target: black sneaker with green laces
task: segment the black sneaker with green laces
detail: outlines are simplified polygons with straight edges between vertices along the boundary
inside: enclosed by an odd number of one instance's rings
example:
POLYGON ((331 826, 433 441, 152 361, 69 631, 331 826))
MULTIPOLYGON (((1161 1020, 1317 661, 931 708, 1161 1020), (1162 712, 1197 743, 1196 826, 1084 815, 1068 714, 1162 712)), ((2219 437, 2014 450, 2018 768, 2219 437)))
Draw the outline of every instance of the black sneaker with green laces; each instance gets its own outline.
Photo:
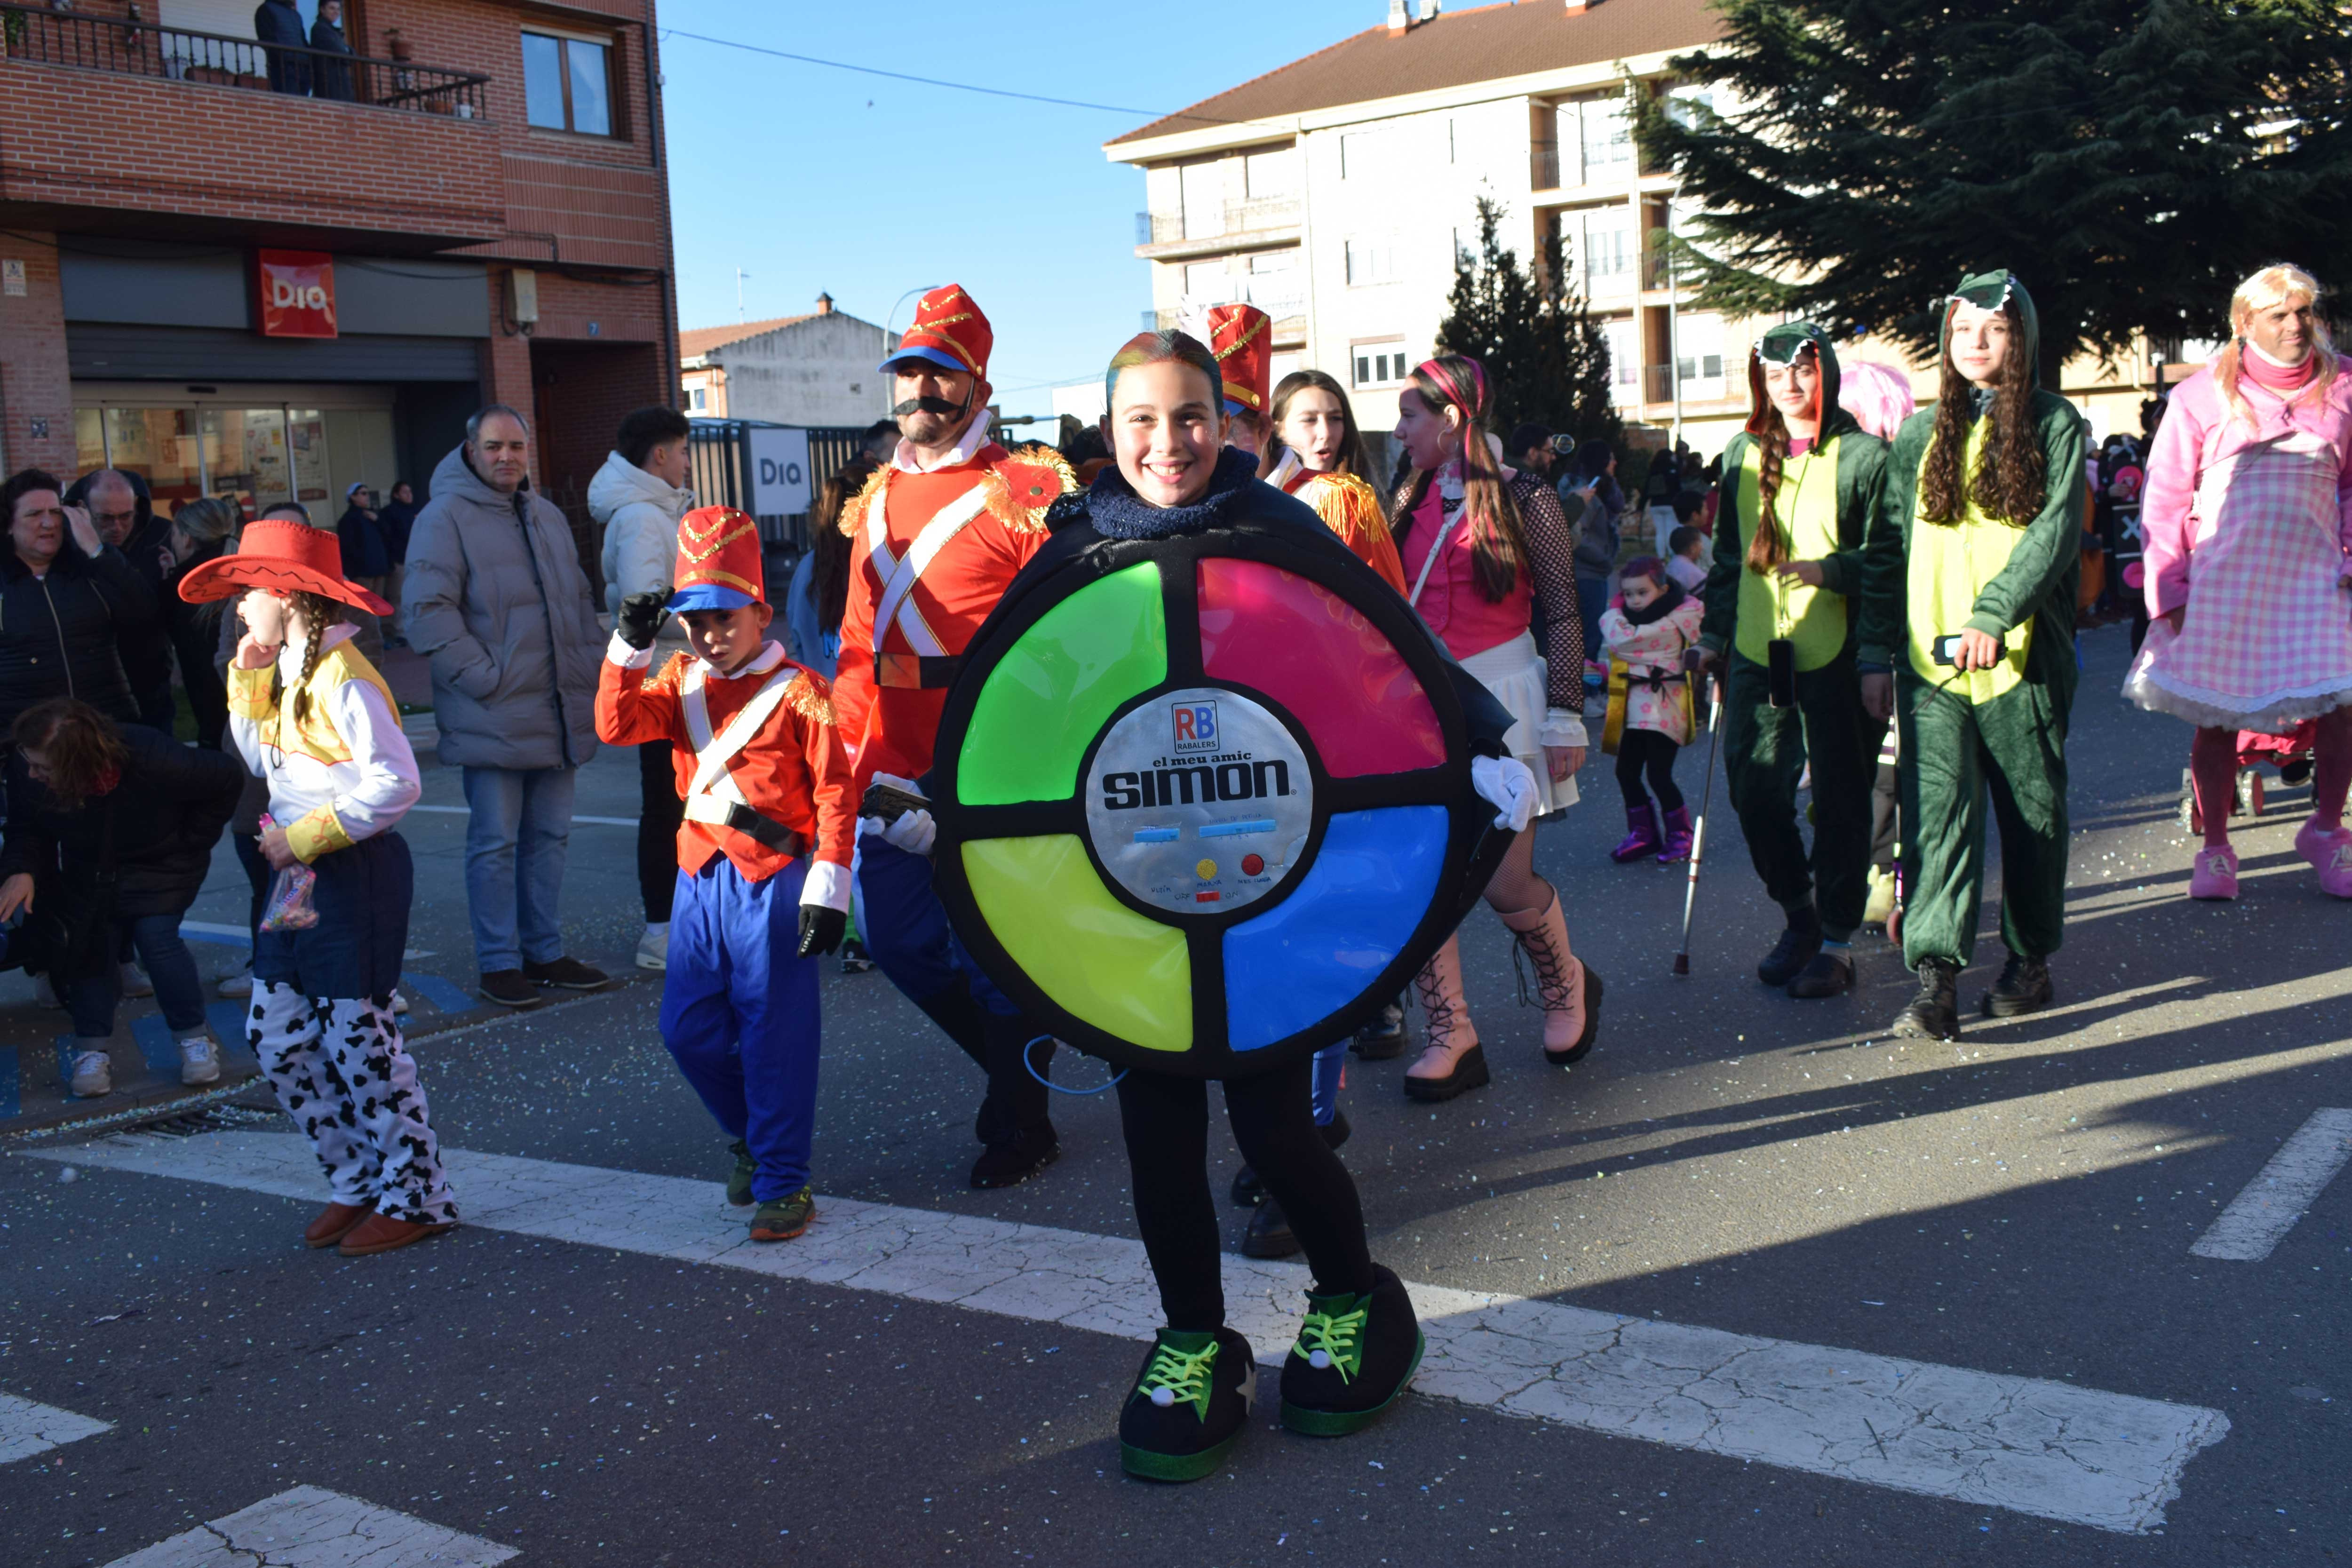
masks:
POLYGON ((1184 1331, 1161 1328, 1119 1418, 1122 1467, 1130 1475, 1157 1480, 1187 1481, 1203 1478, 1217 1469, 1245 1425, 1255 1391, 1257 1366, 1245 1338, 1227 1327, 1212 1332, 1184 1331))
POLYGON ((1352 1433, 1378 1419, 1404 1390, 1421 1360, 1426 1344, 1405 1288, 1392 1270, 1375 1265, 1373 1290, 1362 1294, 1308 1292, 1305 1321, 1282 1371, 1282 1423, 1288 1429, 1308 1436, 1334 1436, 1352 1433))
POLYGON ((753 1200, 753 1183, 757 1171, 757 1163, 749 1151, 747 1141, 738 1139, 730 1144, 730 1151, 733 1158, 733 1164, 726 1184, 726 1198, 730 1206, 748 1206, 753 1200))

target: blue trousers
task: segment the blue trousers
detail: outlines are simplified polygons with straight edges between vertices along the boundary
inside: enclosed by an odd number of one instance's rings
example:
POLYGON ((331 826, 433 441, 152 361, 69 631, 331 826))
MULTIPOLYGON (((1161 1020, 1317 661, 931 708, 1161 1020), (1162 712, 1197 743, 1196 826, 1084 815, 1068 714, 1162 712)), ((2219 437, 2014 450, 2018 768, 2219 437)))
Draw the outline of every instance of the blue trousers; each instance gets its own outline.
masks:
POLYGON ((461 771, 469 813, 467 832, 467 885, 478 966, 483 973, 519 969, 524 962, 547 964, 563 954, 558 909, 565 868, 577 773, 574 768, 520 770, 469 766, 461 771))
POLYGON ((798 862, 761 882, 747 881, 724 855, 715 855, 699 873, 677 876, 660 1020, 662 1036, 677 1066, 724 1131, 747 1142, 757 1166, 752 1193, 760 1202, 790 1195, 809 1183, 820 1042, 818 961, 796 958, 799 906, 807 867, 798 862))
MULTIPOLYGON (((993 1146, 1049 1131, 1048 1090, 1031 1077, 1021 1058, 1034 1035, 1016 1005, 986 978, 956 936, 932 885, 930 862, 869 835, 860 837, 856 887, 857 927, 870 954, 894 986, 931 1017, 987 1074, 988 1087, 974 1129, 981 1142, 993 1146)), ((1039 1073, 1047 1072, 1052 1047, 1041 1046, 1029 1057, 1039 1073)))

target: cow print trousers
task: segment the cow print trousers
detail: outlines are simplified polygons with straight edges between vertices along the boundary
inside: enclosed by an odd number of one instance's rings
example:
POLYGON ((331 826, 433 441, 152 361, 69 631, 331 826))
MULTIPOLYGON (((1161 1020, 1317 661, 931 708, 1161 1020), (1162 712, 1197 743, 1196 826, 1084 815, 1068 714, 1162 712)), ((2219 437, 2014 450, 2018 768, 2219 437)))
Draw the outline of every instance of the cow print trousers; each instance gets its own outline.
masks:
POLYGON ((372 1208, 394 1218, 422 1224, 453 1223, 457 1218, 415 1060, 405 1049, 397 1020, 389 1007, 363 999, 313 999, 282 983, 257 984, 247 1022, 247 1039, 285 1110, 310 1139, 337 1203, 372 1208))

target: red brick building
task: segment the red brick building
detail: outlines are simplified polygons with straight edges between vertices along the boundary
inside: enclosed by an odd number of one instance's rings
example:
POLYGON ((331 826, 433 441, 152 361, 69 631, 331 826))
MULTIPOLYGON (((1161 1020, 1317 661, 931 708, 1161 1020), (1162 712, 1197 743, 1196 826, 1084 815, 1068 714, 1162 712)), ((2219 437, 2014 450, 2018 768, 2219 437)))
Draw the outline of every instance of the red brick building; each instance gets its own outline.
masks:
MULTIPOLYGON (((537 439, 536 484, 585 523, 581 500, 624 412, 678 399, 671 236, 653 0, 344 0, 350 58, 258 45, 251 0, 81 0, 68 11, 0 2, 0 472, 36 464, 67 475, 108 462, 146 472, 163 504, 201 494, 233 495, 254 507, 294 495, 331 521, 349 484, 425 483, 476 406, 499 401, 530 413, 537 439)), ((306 30, 319 0, 298 0, 306 30)))

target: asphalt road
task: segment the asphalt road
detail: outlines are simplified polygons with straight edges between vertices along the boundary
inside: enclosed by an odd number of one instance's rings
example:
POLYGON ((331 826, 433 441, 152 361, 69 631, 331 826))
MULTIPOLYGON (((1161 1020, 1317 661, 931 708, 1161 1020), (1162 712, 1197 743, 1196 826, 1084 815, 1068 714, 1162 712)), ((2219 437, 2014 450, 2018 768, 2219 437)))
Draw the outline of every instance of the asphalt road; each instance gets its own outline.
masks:
MULTIPOLYGON (((1140 1346, 1118 1335, 944 1302, 926 1285, 861 1290, 565 1236, 476 1225, 399 1255, 350 1261, 299 1246, 312 1202, 106 1167, 104 1149, 50 1137, 0 1162, 0 1393, 111 1425, 0 1467, 9 1563, 102 1565, 297 1486, 317 1486, 493 1542, 538 1564, 982 1562, 1164 1564, 1607 1560, 1614 1563, 2294 1564, 2352 1560, 2351 1175, 2336 1176, 2262 1258, 2200 1258, 2190 1247, 2318 1110, 2352 1106, 2352 909, 2326 899, 2289 845, 2305 794, 2273 789, 2271 815, 2240 835, 2245 893, 2233 906, 2192 905, 2175 806, 2187 730, 2121 706, 2122 633, 2089 633, 2072 747, 2075 846, 2056 1010, 2001 1025, 1973 1019, 1957 1046, 1883 1038, 1910 986, 1895 955, 1866 936, 1855 996, 1801 1005, 1759 988, 1751 971, 1777 929, 1718 790, 1691 978, 1671 978, 1682 870, 1606 861, 1620 827, 1613 780, 1589 765, 1585 804, 1541 834, 1538 864, 1562 889, 1575 945, 1609 982, 1601 1048, 1570 1074, 1542 1065, 1538 1014, 1515 1005, 1509 950, 1490 913, 1465 928, 1473 1008, 1496 1072, 1491 1088, 1436 1109, 1402 1099, 1402 1061, 1351 1068, 1344 1101, 1375 1255, 1412 1281, 2221 1413, 2135 1530, 2073 1522, 2066 1495, 1987 1503, 1825 1474, 1795 1451, 1743 1459, 1675 1445, 1664 1405, 1610 1429, 1507 1413, 1492 1400, 1413 1396, 1366 1435, 1316 1442, 1256 1423, 1223 1474, 1182 1489, 1123 1479, 1113 1429, 1140 1346)), ((830 1197, 1129 1239, 1128 1178, 1108 1098, 1057 1103, 1065 1158, 1039 1181, 994 1194, 965 1187, 977 1085, 964 1060, 877 975, 830 977, 817 1186, 830 1197)), ((718 1182, 721 1146, 653 1030, 656 986, 643 983, 557 1010, 426 1036, 417 1048, 445 1145, 485 1154, 718 1182)), ((573 952, 624 966, 636 930, 627 830, 581 826, 566 900, 573 952)), ((422 946, 463 954, 462 900, 450 887, 459 818, 419 819, 422 946)), ((583 781, 582 812, 629 815, 635 763, 607 757, 583 781)), ((1969 1006, 2000 959, 1990 904, 1969 1006)), ((458 804, 455 774, 433 772, 426 802, 458 804)), ((1703 755, 1685 752, 1677 775, 1695 795, 1703 755)), ((1100 1067, 1065 1056, 1073 1082, 1099 1082, 1100 1067)), ((1220 1189, 1236 1157, 1213 1135, 1220 1189)))

